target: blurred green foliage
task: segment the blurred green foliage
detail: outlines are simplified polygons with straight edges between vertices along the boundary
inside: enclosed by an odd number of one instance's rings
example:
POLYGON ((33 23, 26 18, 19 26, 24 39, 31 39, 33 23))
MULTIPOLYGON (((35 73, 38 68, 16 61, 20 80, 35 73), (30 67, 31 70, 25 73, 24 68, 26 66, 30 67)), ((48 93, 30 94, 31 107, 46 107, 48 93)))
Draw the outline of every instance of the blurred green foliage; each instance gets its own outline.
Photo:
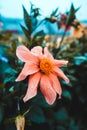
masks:
MULTIPOLYGON (((67 67, 62 67, 63 70, 70 80, 70 84, 66 84, 63 80, 60 79, 63 91, 62 98, 63 99, 57 99, 55 103, 51 106, 47 104, 39 90, 37 96, 30 100, 26 103, 23 102, 22 99, 25 94, 27 87, 27 79, 21 82, 15 82, 15 80, 17 76, 20 72, 23 66, 23 63, 17 59, 15 52, 16 52, 16 48, 19 44, 23 44, 26 45, 30 50, 33 46, 40 45, 44 47, 46 43, 43 44, 44 38, 46 35, 43 30, 38 32, 34 34, 33 33, 38 26, 44 21, 47 22, 48 20, 53 24, 52 19, 53 17, 57 18, 53 21, 59 23, 58 14, 58 8, 54 11, 51 13, 51 17, 43 19, 39 24, 37 17, 39 17, 40 13, 40 9, 35 7, 32 3, 31 6, 30 14, 28 14, 28 13, 24 7, 23 7, 25 26, 21 25, 22 28, 26 37, 26 40, 20 42, 17 38, 12 39, 13 34, 8 33, 8 34, 3 31, 0 34, 0 129, 7 130, 7 129, 11 130, 15 130, 16 129, 15 124, 15 118, 20 114, 24 115, 26 120, 25 129, 33 130, 40 129, 45 130, 43 129, 52 130, 86 130, 87 128, 87 124, 86 120, 87 114, 87 36, 85 35, 84 35, 80 38, 73 38, 71 41, 68 37, 66 41, 62 41, 62 45, 58 48, 53 47, 49 48, 49 49, 56 59, 65 59, 69 61, 69 63, 67 67)), ((69 14, 67 26, 69 25, 70 27, 70 22, 72 22, 73 21, 69 19, 75 19, 74 15, 78 9, 75 10, 73 5, 71 5, 70 13, 67 14, 69 14)))

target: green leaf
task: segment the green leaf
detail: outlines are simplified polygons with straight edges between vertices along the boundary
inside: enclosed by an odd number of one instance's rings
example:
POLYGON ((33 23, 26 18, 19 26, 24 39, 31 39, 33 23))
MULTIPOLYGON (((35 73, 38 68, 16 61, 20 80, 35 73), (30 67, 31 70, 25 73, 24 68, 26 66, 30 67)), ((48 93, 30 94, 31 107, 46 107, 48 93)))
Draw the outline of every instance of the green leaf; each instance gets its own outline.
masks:
POLYGON ((4 83, 13 82, 15 81, 15 77, 14 76, 10 77, 12 76, 9 76, 4 79, 4 83))
POLYGON ((32 120, 33 122, 40 123, 44 123, 45 121, 45 117, 43 112, 41 108, 36 106, 34 106, 31 110, 28 116, 29 116, 29 120, 32 120))
POLYGON ((25 35, 30 42, 30 36, 29 32, 25 27, 21 25, 21 27, 25 35))
POLYGON ((66 110, 67 109, 62 108, 57 112, 56 111, 55 116, 58 121, 66 121, 68 118, 68 114, 66 110))
POLYGON ((51 17, 56 15, 56 14, 58 10, 58 8, 57 8, 51 13, 51 17))
POLYGON ((66 98, 71 100, 72 98, 70 92, 66 90, 63 91, 63 96, 66 98))
POLYGON ((46 101, 44 97, 40 91, 39 90, 38 88, 38 93, 36 97, 34 99, 33 97, 32 103, 37 106, 39 106, 43 108, 43 107, 46 108, 51 108, 56 104, 52 105, 49 105, 46 101))
POLYGON ((79 65, 85 62, 87 62, 87 57, 83 56, 77 56, 75 57, 74 58, 74 63, 77 65, 79 65))
POLYGON ((45 35, 44 31, 42 30, 40 31, 39 31, 34 35, 36 36, 40 36, 44 37, 45 35))
POLYGON ((2 106, 0 104, 0 123, 3 119, 4 113, 4 110, 2 106))
POLYGON ((67 26, 70 25, 71 25, 71 24, 76 17, 75 14, 79 9, 80 7, 76 9, 75 9, 73 4, 71 4, 71 6, 68 16, 69 14, 67 21, 66 22, 67 26))
POLYGON ((23 7, 24 19, 24 21, 29 31, 30 36, 32 32, 32 21, 31 17, 28 13, 24 7, 23 5, 23 7))
POLYGON ((15 81, 15 76, 17 73, 17 71, 10 67, 9 67, 4 70, 4 74, 3 79, 4 79, 4 83, 13 82, 15 81))
POLYGON ((14 69, 10 67, 6 68, 8 69, 5 69, 4 73, 6 74, 13 75, 17 74, 17 71, 14 69))
POLYGON ((0 76, 4 77, 3 76, 3 75, 6 70, 6 68, 10 67, 9 66, 9 64, 5 62, 1 61, 0 62, 0 76))
POLYGON ((42 46, 44 37, 45 35, 44 31, 43 30, 38 32, 33 36, 32 42, 33 44, 31 45, 35 46, 38 45, 42 46))
POLYGON ((57 126, 57 130, 65 130, 67 129, 63 126, 57 126))

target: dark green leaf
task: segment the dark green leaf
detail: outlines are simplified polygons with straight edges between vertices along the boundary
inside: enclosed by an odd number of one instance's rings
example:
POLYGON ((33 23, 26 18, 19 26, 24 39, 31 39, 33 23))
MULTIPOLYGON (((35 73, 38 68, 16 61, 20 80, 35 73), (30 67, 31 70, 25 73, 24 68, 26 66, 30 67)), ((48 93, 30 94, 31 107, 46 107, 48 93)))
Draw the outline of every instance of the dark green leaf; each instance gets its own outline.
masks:
POLYGON ((65 130, 67 129, 63 126, 59 126, 58 125, 57 130, 65 130))
POLYGON ((13 82, 15 81, 15 77, 13 76, 8 76, 4 79, 4 83, 13 82))
POLYGON ((34 35, 37 36, 45 36, 45 34, 43 30, 39 31, 34 35))
POLYGON ((17 71, 10 67, 9 67, 5 69, 4 73, 6 74, 13 75, 17 74, 17 71))
POLYGON ((4 110, 1 104, 0 107, 0 124, 3 119, 4 115, 4 110))
POLYGON ((75 9, 73 4, 71 4, 71 7, 69 12, 67 21, 66 22, 67 26, 71 25, 75 18, 76 18, 75 14, 79 9, 80 7, 76 9, 75 9))
POLYGON ((58 121, 66 121, 68 118, 68 114, 66 110, 67 109, 62 108, 57 112, 56 111, 55 116, 58 121))
POLYGON ((51 13, 51 17, 56 15, 56 14, 58 10, 58 8, 57 8, 51 13))
POLYGON ((32 31, 32 21, 31 17, 28 13, 24 7, 23 5, 23 7, 24 19, 24 21, 29 31, 29 35, 31 35, 32 31))
POLYGON ((25 35, 30 42, 30 36, 29 32, 25 27, 21 25, 21 27, 25 35))
POLYGON ((87 62, 87 58, 84 56, 76 56, 78 57, 74 57, 74 63, 77 65, 79 65, 83 63, 83 62, 87 62))
POLYGON ((36 106, 34 106, 31 110, 28 116, 30 117, 28 118, 34 122, 39 123, 44 123, 45 121, 45 117, 43 112, 41 108, 36 106))
POLYGON ((64 90, 63 92, 63 96, 66 98, 71 100, 72 98, 72 97, 69 91, 68 90, 64 90))

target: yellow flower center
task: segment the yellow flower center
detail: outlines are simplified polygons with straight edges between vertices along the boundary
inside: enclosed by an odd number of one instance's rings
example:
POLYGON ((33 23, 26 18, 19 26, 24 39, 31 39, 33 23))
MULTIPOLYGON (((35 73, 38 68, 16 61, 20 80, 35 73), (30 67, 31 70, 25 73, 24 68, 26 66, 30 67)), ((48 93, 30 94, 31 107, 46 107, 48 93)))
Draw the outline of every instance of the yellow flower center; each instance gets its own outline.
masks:
POLYGON ((53 71, 53 68, 54 64, 52 63, 53 62, 48 59, 46 57, 44 60, 43 58, 40 62, 40 68, 43 73, 48 74, 53 71))

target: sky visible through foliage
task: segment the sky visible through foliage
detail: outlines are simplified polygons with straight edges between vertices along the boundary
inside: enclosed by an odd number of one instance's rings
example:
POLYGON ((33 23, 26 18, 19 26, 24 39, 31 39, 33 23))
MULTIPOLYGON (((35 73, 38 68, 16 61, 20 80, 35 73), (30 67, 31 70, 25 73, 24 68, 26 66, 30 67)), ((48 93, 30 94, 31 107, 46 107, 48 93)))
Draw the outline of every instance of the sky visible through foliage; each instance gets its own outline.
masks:
POLYGON ((69 10, 70 8, 71 3, 73 3, 75 7, 75 8, 80 7, 81 7, 79 11, 77 13, 77 18, 80 20, 86 20, 87 16, 87 13, 85 13, 87 9, 87 2, 86 0, 82 1, 84 0, 40 0, 42 1, 38 0, 30 0, 32 1, 28 0, 0 0, 0 11, 1 15, 8 17, 12 17, 15 18, 13 17, 22 18, 23 16, 22 5, 24 5, 28 11, 30 7, 30 2, 32 2, 35 6, 40 8, 42 13, 43 14, 47 16, 48 14, 49 16, 49 13, 57 7, 59 7, 59 11, 63 13, 69 10))

